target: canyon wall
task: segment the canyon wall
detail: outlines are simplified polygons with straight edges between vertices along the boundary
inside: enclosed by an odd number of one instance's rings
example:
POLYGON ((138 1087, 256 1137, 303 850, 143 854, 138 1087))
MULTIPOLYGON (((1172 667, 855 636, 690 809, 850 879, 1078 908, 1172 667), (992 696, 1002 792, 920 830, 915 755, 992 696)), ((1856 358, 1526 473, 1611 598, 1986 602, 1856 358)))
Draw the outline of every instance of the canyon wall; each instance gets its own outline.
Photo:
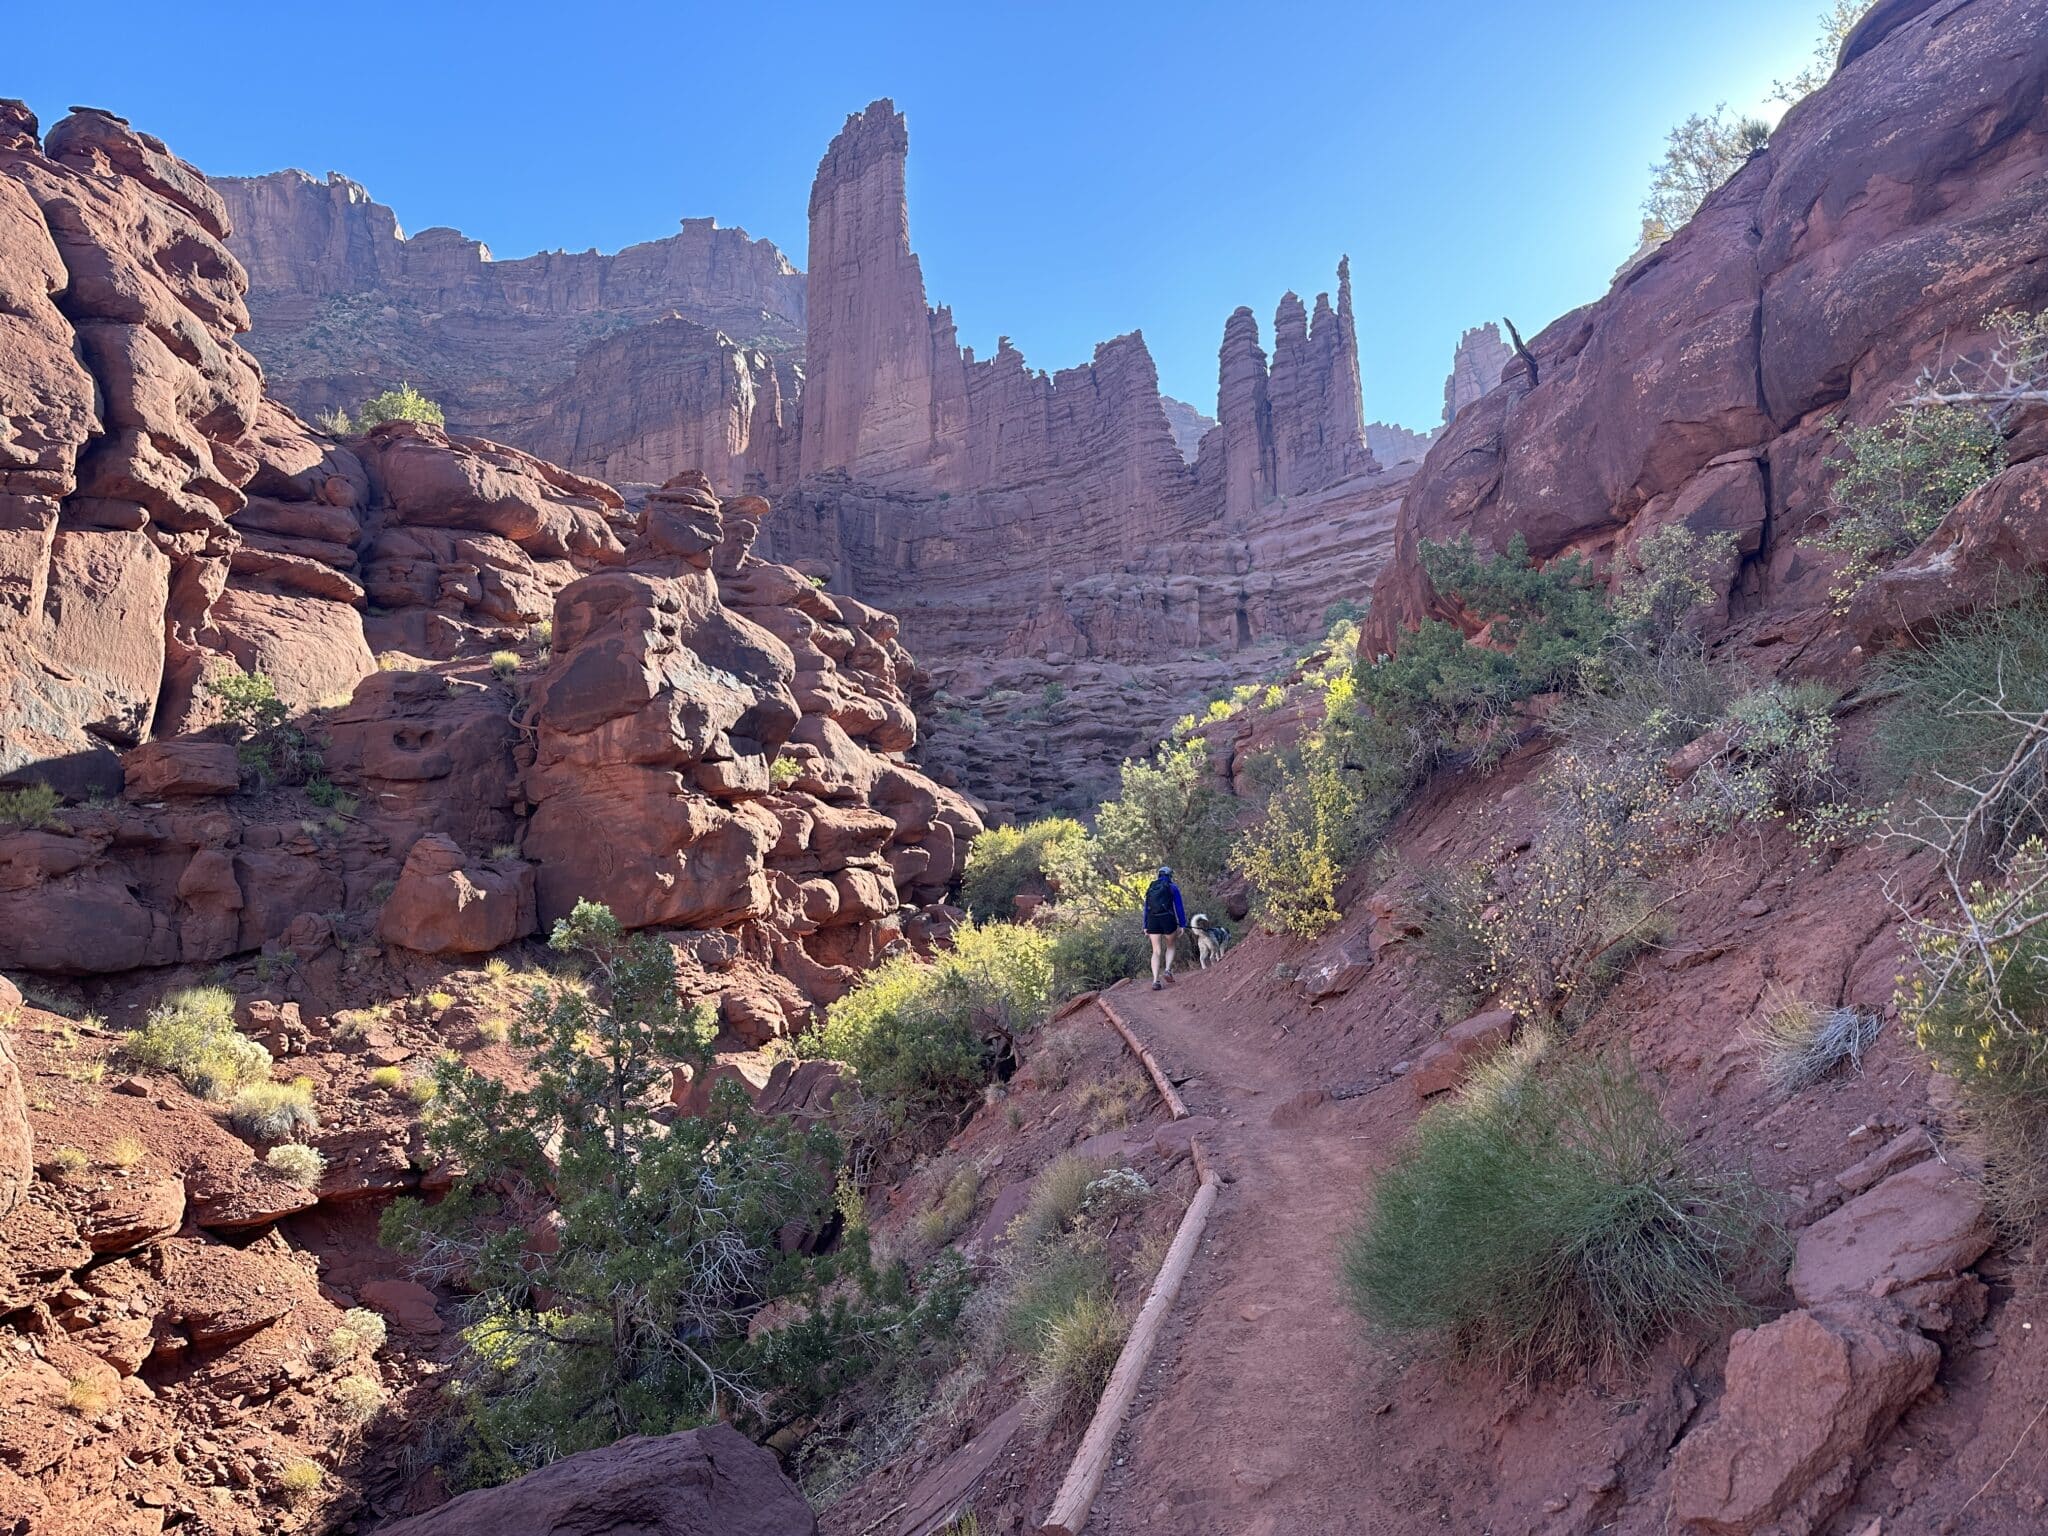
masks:
POLYGON ((251 347, 280 400, 307 417, 328 409, 352 410, 375 393, 407 380, 444 406, 454 431, 501 440, 616 481, 659 483, 680 468, 716 469, 728 491, 763 485, 776 474, 778 445, 755 410, 764 393, 795 394, 794 363, 785 359, 804 333, 805 289, 802 274, 770 243, 703 218, 684 219, 678 234, 611 253, 555 251, 499 262, 483 244, 444 227, 405 236, 393 212, 345 177, 285 172, 212 181, 233 231, 227 241, 250 275, 251 347))
MULTIPOLYGON (((910 236, 905 118, 885 99, 850 117, 821 159, 811 196, 808 277, 766 243, 692 219, 680 234, 610 255, 552 253, 504 263, 449 229, 403 237, 394 215, 350 181, 291 172, 215 183, 236 227, 227 238, 252 273, 253 345, 282 399, 304 411, 354 403, 404 377, 444 404, 456 435, 492 438, 627 490, 630 502, 680 470, 700 471, 719 492, 769 494, 780 510, 762 531, 763 550, 829 579, 833 589, 898 613, 928 666, 931 695, 1002 693, 1020 683, 1017 668, 1071 663, 1144 672, 1146 705, 1133 714, 1120 694, 1075 689, 1075 771, 1043 781, 1085 795, 1188 707, 1319 633, 1330 603, 1359 596, 1371 566, 1338 574, 1330 549, 1372 559, 1386 543, 1394 494, 1367 441, 1349 263, 1339 262, 1334 297, 1284 295, 1274 315, 1270 363, 1249 309, 1230 317, 1219 356, 1218 419, 1163 396, 1145 339, 1135 332, 1100 344, 1089 362, 1047 374, 1003 339, 987 358, 960 344, 950 310, 931 302, 910 236)), ((999 774, 979 788, 1000 808, 1037 801, 999 774)), ((1412 441, 1388 436, 1400 458, 1420 457, 1412 441)), ((941 740, 935 761, 966 760, 941 740)), ((1020 735, 996 754, 1037 748, 1020 735)))

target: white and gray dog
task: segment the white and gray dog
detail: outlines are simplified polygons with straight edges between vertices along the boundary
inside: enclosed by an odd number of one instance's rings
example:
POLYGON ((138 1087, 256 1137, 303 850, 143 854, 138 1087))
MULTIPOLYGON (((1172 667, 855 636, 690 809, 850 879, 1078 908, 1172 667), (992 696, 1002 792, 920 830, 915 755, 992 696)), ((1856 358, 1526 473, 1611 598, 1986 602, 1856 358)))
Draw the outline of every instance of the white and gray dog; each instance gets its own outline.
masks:
POLYGON ((1206 969, 1213 959, 1220 959, 1230 939, 1229 930, 1222 925, 1214 922, 1205 914, 1197 913, 1188 924, 1194 936, 1201 968, 1206 969))

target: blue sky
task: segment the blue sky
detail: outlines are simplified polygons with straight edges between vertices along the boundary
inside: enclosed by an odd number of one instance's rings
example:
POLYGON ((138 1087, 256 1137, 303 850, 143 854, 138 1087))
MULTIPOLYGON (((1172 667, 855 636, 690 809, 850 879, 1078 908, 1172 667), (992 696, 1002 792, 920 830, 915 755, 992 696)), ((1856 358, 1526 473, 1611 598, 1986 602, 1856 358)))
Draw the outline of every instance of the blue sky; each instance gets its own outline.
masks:
POLYGON ((510 257, 549 247, 616 249, 704 213, 774 240, 802 265, 809 179, 847 113, 887 94, 909 115, 911 227, 933 301, 952 305, 964 341, 984 354, 1007 333, 1037 367, 1084 362, 1096 340, 1142 328, 1167 389, 1214 412, 1217 345, 1229 310, 1251 304, 1267 334, 1279 294, 1330 287, 1339 254, 1353 257, 1367 416, 1433 425, 1453 345, 1463 327, 1508 314, 1528 333, 1600 293, 1635 241, 1641 192, 1670 125, 1721 100, 1750 109, 1809 56, 1823 0, 1723 0, 1710 7, 1617 0, 1465 0, 1461 3, 900 4, 638 3, 216 3, 200 9, 114 0, 94 6, 89 30, 72 7, 22 5, 9 17, 0 95, 23 95, 48 125, 74 102, 118 111, 211 173, 341 169, 395 209, 407 230, 451 224, 510 257))

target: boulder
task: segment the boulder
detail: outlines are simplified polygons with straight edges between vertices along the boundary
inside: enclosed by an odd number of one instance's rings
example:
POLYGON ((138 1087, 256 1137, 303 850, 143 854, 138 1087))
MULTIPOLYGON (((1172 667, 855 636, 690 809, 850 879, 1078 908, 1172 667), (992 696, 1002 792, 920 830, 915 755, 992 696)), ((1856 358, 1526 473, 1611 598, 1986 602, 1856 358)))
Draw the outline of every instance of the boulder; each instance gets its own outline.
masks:
POLYGON ((1688 1436, 1674 1452, 1672 1509, 1687 1532, 1715 1536, 1808 1536, 1846 1501, 1873 1448, 1904 1410, 1932 1383, 1940 1360, 1940 1347, 1895 1319, 1894 1310, 1868 1300, 1848 1300, 1790 1313, 1754 1330, 1738 1331, 1730 1346, 1724 1393, 1715 1417, 1688 1436))
POLYGON ((1861 1295, 1886 1296, 1907 1287, 1960 1274, 1989 1248, 1995 1236, 1977 1182, 1951 1165, 1934 1159, 1895 1173, 1803 1231, 1799 1238, 1787 1281, 1800 1304, 1811 1307, 1834 1298, 1861 1295))
POLYGON ((488 864, 468 860, 452 838, 433 833, 414 842, 393 890, 379 913, 378 932, 387 942, 427 954, 479 954, 493 951, 535 931, 537 923, 533 867, 515 860, 495 860, 488 864))
POLYGON ((1512 1010, 1493 1010, 1473 1016, 1449 1028, 1418 1057, 1408 1080, 1418 1101, 1458 1087, 1478 1060, 1507 1044, 1516 1028, 1517 1016, 1512 1010))
POLYGON ((240 788, 240 762, 231 744, 187 739, 152 741, 123 755, 124 792, 130 799, 141 800, 228 795, 240 788))
POLYGON ((523 1536, 813 1536, 818 1527, 807 1503, 781 1471, 774 1454, 721 1423, 707 1428, 655 1438, 631 1436, 605 1448, 572 1455, 504 1485, 469 1492, 432 1511, 383 1526, 384 1536, 500 1536, 512 1530, 523 1536))
POLYGON ((377 1279, 364 1284, 359 1292, 362 1303, 382 1313, 400 1330, 437 1335, 444 1328, 432 1292, 416 1282, 400 1279, 377 1279))

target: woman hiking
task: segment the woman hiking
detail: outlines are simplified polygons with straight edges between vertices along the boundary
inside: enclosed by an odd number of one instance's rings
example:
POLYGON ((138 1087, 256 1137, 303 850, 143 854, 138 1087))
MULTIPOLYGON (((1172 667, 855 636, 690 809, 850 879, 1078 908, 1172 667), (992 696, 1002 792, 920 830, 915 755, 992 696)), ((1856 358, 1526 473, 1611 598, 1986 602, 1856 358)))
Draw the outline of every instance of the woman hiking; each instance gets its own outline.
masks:
POLYGON ((1151 941, 1152 990, 1158 990, 1173 979, 1173 963, 1178 935, 1186 920, 1181 894, 1174 881, 1171 866, 1161 866, 1145 894, 1143 905, 1143 927, 1151 941))

